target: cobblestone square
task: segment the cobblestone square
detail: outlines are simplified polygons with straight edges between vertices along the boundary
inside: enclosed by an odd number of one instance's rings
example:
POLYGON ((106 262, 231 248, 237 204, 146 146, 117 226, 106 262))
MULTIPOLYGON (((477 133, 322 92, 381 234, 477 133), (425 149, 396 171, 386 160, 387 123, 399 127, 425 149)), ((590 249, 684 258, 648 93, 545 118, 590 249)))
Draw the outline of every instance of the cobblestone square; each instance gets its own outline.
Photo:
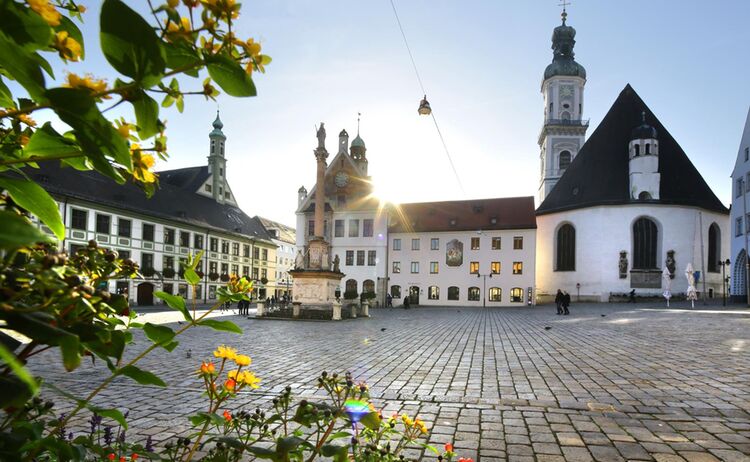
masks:
MULTIPOLYGON (((372 318, 338 322, 297 322, 228 316, 245 330, 242 336, 201 328, 188 331, 173 352, 156 351, 138 365, 156 373, 169 383, 169 388, 135 387, 130 379, 117 379, 96 401, 129 410, 130 438, 151 435, 158 441, 187 429, 186 416, 202 409, 203 401, 194 371, 218 344, 232 345, 253 358, 252 368, 263 380, 261 388, 234 401, 238 408, 265 404, 289 383, 300 396, 316 398, 316 378, 321 371, 351 371, 355 378, 369 383, 375 403, 386 411, 418 412, 431 428, 431 444, 453 443, 460 455, 480 461, 502 460, 519 461, 614 461, 637 460, 676 461, 750 460, 750 310, 697 306, 695 310, 662 308, 648 305, 573 304, 571 316, 555 316, 554 306, 509 309, 431 308, 371 310, 372 318)), ((55 368, 36 371, 79 397, 96 385, 107 369, 87 364, 69 375, 55 368)), ((147 344, 142 337, 129 350, 134 355, 147 344)))

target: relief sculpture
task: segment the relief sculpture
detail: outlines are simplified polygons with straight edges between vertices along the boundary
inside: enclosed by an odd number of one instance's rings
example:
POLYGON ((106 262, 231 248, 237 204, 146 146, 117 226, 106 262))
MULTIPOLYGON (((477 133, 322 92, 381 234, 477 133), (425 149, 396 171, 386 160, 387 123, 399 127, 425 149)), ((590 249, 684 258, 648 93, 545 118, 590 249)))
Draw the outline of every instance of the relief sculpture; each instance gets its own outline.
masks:
POLYGON ((627 251, 621 251, 620 253, 618 267, 619 265, 619 279, 626 279, 627 277, 628 266, 627 251))
POLYGON ((463 243, 456 239, 454 239, 446 243, 446 265, 452 267, 462 266, 463 261, 463 243))

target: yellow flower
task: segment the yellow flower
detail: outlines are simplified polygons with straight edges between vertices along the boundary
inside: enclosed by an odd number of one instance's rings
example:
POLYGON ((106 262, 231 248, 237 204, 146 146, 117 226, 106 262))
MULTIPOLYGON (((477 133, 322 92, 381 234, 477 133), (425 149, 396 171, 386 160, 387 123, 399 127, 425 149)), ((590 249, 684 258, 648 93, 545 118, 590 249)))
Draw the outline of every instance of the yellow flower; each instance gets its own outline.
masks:
POLYGON ((86 12, 87 11, 86 7, 82 5, 78 5, 77 8, 78 12, 82 14, 86 12))
MULTIPOLYGON (((82 89, 86 89, 94 93, 100 93, 106 91, 107 89, 106 81, 102 79, 95 79, 91 74, 87 74, 83 77, 73 73, 68 73, 67 77, 67 81, 63 86, 71 88, 82 89)), ((108 100, 110 95, 105 95, 101 97, 108 100)))
POLYGON ((128 139, 130 138, 130 131, 132 126, 130 124, 123 122, 116 121, 116 128, 118 132, 123 138, 128 139))
POLYGON ((79 42, 74 39, 75 38, 70 37, 67 31, 60 31, 55 34, 53 47, 58 50, 60 57, 64 60, 77 61, 80 59, 82 52, 82 48, 79 42))
POLYGON ((58 26, 60 23, 61 14, 56 9, 54 5, 50 4, 49 0, 27 0, 27 3, 32 10, 38 14, 51 26, 58 26))
POLYGON ((419 429, 422 434, 426 434, 428 430, 425 424, 421 419, 417 418, 414 422, 414 427, 419 429))
POLYGON ((405 426, 410 427, 413 425, 413 421, 405 414, 401 414, 401 419, 405 426))
POLYGON ((237 354, 234 358, 235 363, 239 366, 248 366, 250 365, 252 361, 250 357, 245 355, 239 354, 237 354))
POLYGON ((230 360, 234 359, 236 355, 236 351, 234 348, 228 347, 224 345, 220 345, 213 353, 213 355, 218 358, 230 359, 230 360))
POLYGON ((241 384, 249 386, 255 389, 259 388, 260 379, 251 372, 247 371, 232 370, 228 372, 228 379, 233 381, 237 384, 241 384))
POLYGON ((25 124, 30 127, 34 127, 37 125, 35 121, 27 114, 18 114, 16 117, 20 122, 25 124))
POLYGON ((134 143, 130 146, 133 166, 133 175, 135 179, 144 183, 152 183, 156 181, 156 175, 152 172, 150 170, 153 166, 155 162, 154 157, 149 154, 144 154, 141 150, 139 144, 134 143))
POLYGON ((205 7, 216 17, 220 19, 236 19, 239 15, 239 10, 241 5, 236 3, 236 0, 201 0, 205 7))

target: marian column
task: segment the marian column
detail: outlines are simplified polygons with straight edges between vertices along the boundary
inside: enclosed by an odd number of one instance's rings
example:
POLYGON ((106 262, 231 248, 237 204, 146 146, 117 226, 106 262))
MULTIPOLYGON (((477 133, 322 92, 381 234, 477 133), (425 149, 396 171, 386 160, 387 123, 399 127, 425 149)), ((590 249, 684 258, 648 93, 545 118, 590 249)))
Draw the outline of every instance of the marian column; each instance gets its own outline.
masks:
POLYGON ((317 175, 315 199, 314 226, 314 236, 309 243, 309 268, 316 269, 329 270, 328 253, 328 245, 325 239, 324 226, 325 204, 325 174, 327 165, 326 162, 328 155, 325 145, 326 134, 323 122, 317 131, 318 145, 314 152, 317 163, 317 175))

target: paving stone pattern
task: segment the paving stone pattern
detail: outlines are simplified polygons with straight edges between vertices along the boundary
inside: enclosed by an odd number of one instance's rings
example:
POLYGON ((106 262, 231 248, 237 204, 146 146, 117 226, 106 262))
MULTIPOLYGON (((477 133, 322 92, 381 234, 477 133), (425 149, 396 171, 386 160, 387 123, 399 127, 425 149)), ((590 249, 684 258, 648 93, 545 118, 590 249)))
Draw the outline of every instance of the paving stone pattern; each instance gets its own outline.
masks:
MULTIPOLYGON (((169 382, 169 388, 135 387, 129 379, 117 379, 95 402, 130 410, 130 439, 152 435, 157 442, 187 430, 185 416, 203 409, 204 403, 194 373, 201 359, 208 359, 215 346, 226 343, 253 357, 252 369, 263 379, 263 387, 236 400, 236 408, 263 406, 289 383, 298 395, 313 398, 319 393, 315 385, 319 371, 351 371, 356 379, 369 383, 375 402, 387 415, 394 411, 420 414, 431 429, 430 443, 441 445, 451 441, 460 455, 479 461, 618 461, 635 460, 678 461, 750 461, 750 310, 667 310, 640 305, 573 305, 571 316, 555 316, 553 307, 505 309, 431 308, 372 310, 372 318, 333 323, 260 320, 231 316, 245 331, 241 336, 201 328, 187 332, 174 352, 157 351, 138 364, 169 382)), ((51 366, 37 372, 75 394, 83 395, 105 377, 105 369, 88 365, 69 375, 51 366)), ((428 460, 433 455, 412 450, 406 456, 428 460)), ((141 337, 131 351, 136 354, 146 343, 141 337)))

